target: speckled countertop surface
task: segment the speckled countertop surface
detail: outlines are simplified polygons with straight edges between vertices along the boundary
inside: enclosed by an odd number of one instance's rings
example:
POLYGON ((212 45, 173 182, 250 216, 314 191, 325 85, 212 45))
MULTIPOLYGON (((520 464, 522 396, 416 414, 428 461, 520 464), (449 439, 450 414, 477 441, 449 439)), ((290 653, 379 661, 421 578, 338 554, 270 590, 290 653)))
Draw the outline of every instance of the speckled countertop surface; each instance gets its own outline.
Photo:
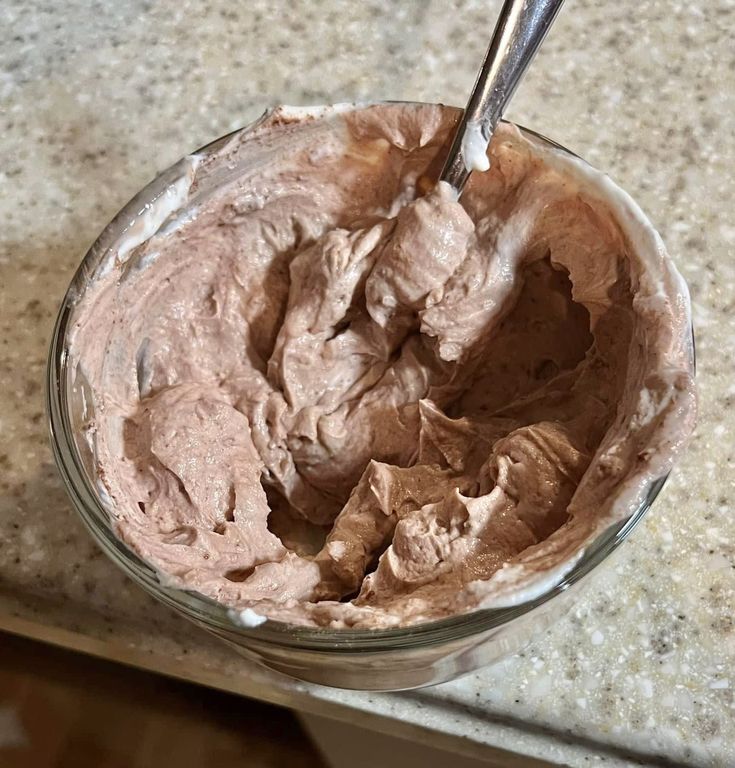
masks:
POLYGON ((166 0, 4 2, 0 8, 0 525, 0 625, 98 652, 189 676, 334 716, 354 708, 372 711, 377 728, 423 726, 440 735, 463 736, 465 745, 491 744, 562 763, 735 765, 735 454, 735 273, 732 169, 735 162, 735 4, 730 0, 675 2, 570 0, 508 115, 556 139, 607 171, 641 203, 661 232, 692 290, 697 337, 701 415, 695 440, 649 516, 568 616, 523 653, 456 682, 413 694, 367 695, 302 686, 258 671, 148 598, 101 555, 72 511, 51 460, 43 411, 43 372, 53 317, 75 265, 101 228, 138 188, 182 154, 250 120, 274 103, 308 104, 381 97, 461 103, 471 84, 499 3, 488 0, 253 2, 166 0))

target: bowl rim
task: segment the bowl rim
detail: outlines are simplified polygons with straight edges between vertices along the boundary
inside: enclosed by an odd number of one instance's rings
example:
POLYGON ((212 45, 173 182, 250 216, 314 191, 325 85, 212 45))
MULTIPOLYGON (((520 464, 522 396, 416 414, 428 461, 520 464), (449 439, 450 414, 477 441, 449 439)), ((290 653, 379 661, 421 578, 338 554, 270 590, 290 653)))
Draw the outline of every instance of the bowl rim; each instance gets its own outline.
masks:
MULTIPOLYGON (((88 476, 75 441, 68 407, 67 340, 73 309, 91 274, 90 263, 107 252, 113 238, 111 232, 138 215, 144 205, 157 197, 181 173, 182 165, 191 156, 202 158, 213 154, 235 135, 251 130, 275 110, 269 110, 251 123, 214 140, 170 166, 141 189, 104 228, 82 259, 64 295, 54 326, 47 363, 46 390, 47 421, 54 457, 68 495, 87 528, 105 553, 135 581, 160 601, 210 629, 239 637, 254 644, 267 644, 319 652, 377 653, 401 649, 424 648, 496 630, 548 602, 580 581, 610 555, 631 533, 650 507, 666 481, 668 473, 649 482, 642 502, 628 518, 613 523, 584 548, 579 559, 565 575, 536 598, 509 607, 481 608, 470 612, 396 628, 370 629, 315 627, 292 624, 267 618, 257 626, 244 626, 233 618, 233 610, 197 592, 166 584, 166 578, 119 539, 114 531, 112 522, 88 476)), ((535 131, 513 123, 523 135, 544 146, 581 161, 588 169, 593 167, 562 145, 535 131)), ((375 101, 310 108, 314 110, 359 109, 382 104, 425 106, 427 102, 405 101, 375 101)))

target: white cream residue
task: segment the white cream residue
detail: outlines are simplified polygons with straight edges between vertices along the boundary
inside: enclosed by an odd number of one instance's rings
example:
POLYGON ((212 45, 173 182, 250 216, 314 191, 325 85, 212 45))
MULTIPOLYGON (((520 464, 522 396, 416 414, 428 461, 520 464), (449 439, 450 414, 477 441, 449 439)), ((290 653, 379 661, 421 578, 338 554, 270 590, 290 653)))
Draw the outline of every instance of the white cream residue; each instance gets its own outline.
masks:
POLYGON ((487 155, 487 150, 489 141, 485 138, 481 122, 477 121, 469 121, 466 125, 462 143, 462 156, 466 167, 469 172, 476 171, 484 172, 490 169, 490 161, 487 155))
POLYGON ((117 257, 119 261, 124 261, 126 256, 134 249, 144 243, 156 234, 169 217, 184 206, 187 200, 198 162, 197 157, 191 156, 186 159, 186 166, 182 176, 167 186, 159 196, 145 205, 131 221, 119 241, 116 248, 117 257))
POLYGON ((232 609, 228 610, 228 616, 234 624, 247 628, 254 628, 261 625, 267 621, 267 617, 257 613, 253 610, 249 608, 246 608, 240 611, 232 609))

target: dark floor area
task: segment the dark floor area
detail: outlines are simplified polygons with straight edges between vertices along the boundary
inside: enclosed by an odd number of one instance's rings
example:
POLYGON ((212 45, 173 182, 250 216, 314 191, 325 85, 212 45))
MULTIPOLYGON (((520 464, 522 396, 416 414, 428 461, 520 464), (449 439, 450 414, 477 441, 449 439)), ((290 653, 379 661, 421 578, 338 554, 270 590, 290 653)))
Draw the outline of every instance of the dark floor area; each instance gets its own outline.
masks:
POLYGON ((225 768, 245 766, 256 768, 323 768, 324 764, 291 711, 92 658, 0 633, 0 767, 5 768, 198 768, 225 768))

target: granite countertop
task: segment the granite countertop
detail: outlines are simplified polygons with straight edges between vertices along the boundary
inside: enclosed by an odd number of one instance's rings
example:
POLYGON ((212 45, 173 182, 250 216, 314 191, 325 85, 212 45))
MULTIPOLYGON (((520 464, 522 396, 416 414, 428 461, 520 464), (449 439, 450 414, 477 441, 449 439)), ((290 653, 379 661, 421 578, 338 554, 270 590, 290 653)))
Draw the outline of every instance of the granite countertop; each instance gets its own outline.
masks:
POLYGON ((0 627, 325 715, 345 718, 357 708, 375 729, 431 737, 475 754, 487 745, 569 765, 735 765, 735 453, 735 310, 735 226, 731 216, 735 154, 735 5, 729 0, 687 2, 573 0, 567 5, 514 102, 509 117, 554 138, 605 170, 637 199, 660 230, 693 293, 701 413, 695 439, 650 514, 583 596, 574 611, 518 655, 452 683, 413 693, 367 695, 296 683, 259 670, 147 597, 103 557, 70 507, 50 455, 43 405, 44 365, 53 319, 72 272, 97 233, 134 192, 181 155, 247 122, 275 103, 307 104, 376 98, 415 99, 462 103, 475 75, 499 2, 487 0, 255 1, 243 4, 186 0, 72 0, 31 3, 5 0, 0 11, 0 325, 0 627))

